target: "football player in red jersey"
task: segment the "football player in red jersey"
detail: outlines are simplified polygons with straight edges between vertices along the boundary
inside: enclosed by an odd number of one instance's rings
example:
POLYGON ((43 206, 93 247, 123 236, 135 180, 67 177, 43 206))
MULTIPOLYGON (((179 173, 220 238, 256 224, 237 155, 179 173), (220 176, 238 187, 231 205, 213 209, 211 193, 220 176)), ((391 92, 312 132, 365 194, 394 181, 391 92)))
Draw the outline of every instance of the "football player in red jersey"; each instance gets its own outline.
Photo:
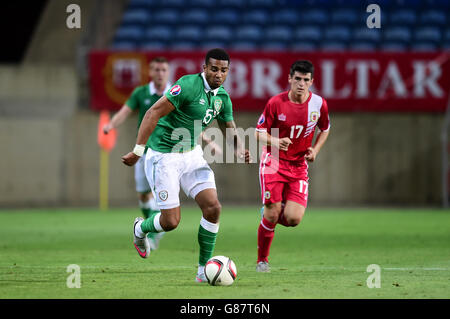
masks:
POLYGON ((286 226, 297 226, 303 218, 307 206, 308 190, 308 162, 313 162, 328 137, 330 124, 326 100, 310 91, 314 76, 314 67, 310 61, 301 60, 293 63, 291 67, 288 79, 290 86, 289 91, 283 92, 269 99, 261 116, 258 121, 255 133, 256 139, 265 144, 261 157, 259 173, 263 205, 263 214, 258 230, 258 254, 256 271, 261 272, 270 272, 268 260, 270 248, 274 235, 275 226, 279 224, 286 226), (319 130, 314 145, 312 143, 316 126, 319 130))

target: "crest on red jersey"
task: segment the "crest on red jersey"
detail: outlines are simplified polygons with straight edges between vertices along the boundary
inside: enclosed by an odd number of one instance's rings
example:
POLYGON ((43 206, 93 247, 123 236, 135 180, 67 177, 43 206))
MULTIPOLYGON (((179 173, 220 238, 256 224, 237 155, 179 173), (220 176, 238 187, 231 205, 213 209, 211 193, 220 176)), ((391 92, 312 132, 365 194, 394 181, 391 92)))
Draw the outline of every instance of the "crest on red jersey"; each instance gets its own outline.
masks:
POLYGON ((265 118, 263 113, 258 120, 258 125, 262 125, 265 121, 265 118))
POLYGON ((286 121, 286 115, 282 113, 278 116, 278 120, 281 121, 286 121))
POLYGON ((310 121, 315 122, 317 122, 319 117, 319 113, 317 112, 311 112, 310 117, 310 121))

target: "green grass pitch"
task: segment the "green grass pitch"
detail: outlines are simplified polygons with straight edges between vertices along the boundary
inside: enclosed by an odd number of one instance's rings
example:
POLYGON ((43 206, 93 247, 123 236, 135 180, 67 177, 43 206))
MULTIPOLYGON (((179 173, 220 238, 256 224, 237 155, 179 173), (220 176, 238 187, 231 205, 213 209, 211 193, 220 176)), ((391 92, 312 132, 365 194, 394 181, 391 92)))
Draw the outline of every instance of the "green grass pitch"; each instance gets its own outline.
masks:
POLYGON ((114 209, 104 212, 93 209, 7 210, 0 210, 0 298, 55 298, 59 299, 72 298, 156 298, 161 299, 271 298, 280 299, 327 298, 450 298, 450 212, 437 209, 325 209, 309 208, 301 224, 293 229, 278 225, 271 251, 271 273, 255 273, 257 227, 259 223, 259 207, 235 207, 224 205, 221 217, 221 224, 214 255, 227 255, 235 261, 238 271, 236 282, 230 287, 215 287, 194 282, 198 257, 197 231, 201 214, 195 207, 182 208, 181 222, 177 229, 165 235, 158 250, 153 252, 148 259, 140 259, 132 244, 132 223, 139 212, 138 208, 114 209), (66 267, 71 264, 79 264, 81 272, 81 288, 68 288, 66 283, 69 275, 66 267), (369 264, 380 265, 381 288, 368 288, 367 279, 372 273, 366 272, 369 264))

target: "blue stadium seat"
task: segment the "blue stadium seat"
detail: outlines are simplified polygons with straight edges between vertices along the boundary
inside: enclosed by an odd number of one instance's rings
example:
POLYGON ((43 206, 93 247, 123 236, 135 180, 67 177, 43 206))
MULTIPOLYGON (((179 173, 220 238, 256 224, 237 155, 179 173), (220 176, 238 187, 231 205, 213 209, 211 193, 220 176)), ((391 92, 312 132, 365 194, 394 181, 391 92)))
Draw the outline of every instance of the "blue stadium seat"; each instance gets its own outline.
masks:
POLYGON ((215 5, 214 1, 208 0, 189 0, 189 5, 190 7, 207 8, 211 7, 215 5))
POLYGON ((220 10, 213 14, 212 18, 210 18, 210 21, 218 21, 222 23, 225 23, 229 25, 235 25, 239 23, 240 21, 240 17, 239 12, 233 9, 226 9, 224 10, 220 10))
POLYGON ((238 27, 235 31, 235 35, 236 39, 241 40, 260 41, 263 35, 263 31, 262 28, 256 25, 245 25, 238 27))
POLYGON ((357 41, 370 42, 375 44, 379 42, 381 39, 381 33, 380 29, 370 29, 366 27, 360 27, 362 28, 357 28, 353 30, 353 41, 357 41))
POLYGON ((410 49, 413 51, 428 52, 432 52, 438 50, 439 46, 435 43, 431 42, 413 42, 411 45, 410 49))
POLYGON ((156 10, 152 12, 152 19, 153 23, 158 24, 175 24, 179 22, 180 16, 179 10, 175 9, 162 9, 160 10, 156 10))
POLYGON ((126 50, 131 51, 136 49, 137 47, 135 42, 129 41, 116 41, 118 42, 113 42, 113 43, 110 48, 113 50, 126 50))
POLYGON ((380 49, 381 51, 400 52, 407 51, 408 49, 408 45, 398 42, 381 42, 380 45, 380 49))
POLYGON ((232 39, 233 35, 233 33, 230 27, 223 25, 216 25, 218 26, 207 27, 205 33, 204 31, 205 38, 209 41, 219 40, 222 41, 228 41, 232 39))
POLYGON ((278 42, 264 42, 261 47, 262 50, 265 51, 286 51, 288 48, 288 46, 286 42, 276 41, 278 42))
POLYGON ((417 28, 414 33, 414 40, 419 41, 430 41, 436 43, 436 44, 440 42, 442 38, 442 36, 440 28, 431 26, 427 26, 429 27, 425 27, 417 28))
POLYGON ((354 24, 358 22, 360 13, 355 10, 347 8, 342 8, 344 9, 339 9, 332 12, 331 15, 331 22, 335 24, 354 24))
POLYGON ((235 41, 237 42, 232 42, 229 47, 231 50, 240 51, 253 51, 258 49, 258 48, 255 42, 247 41, 235 41))
POLYGON ((351 38, 351 31, 349 27, 336 25, 338 26, 331 26, 327 27, 325 31, 324 38, 326 41, 330 41, 334 40, 342 42, 348 42, 351 38))
POLYGON ((325 41, 327 42, 322 42, 322 44, 320 46, 320 50, 323 51, 332 51, 330 52, 339 51, 345 51, 347 50, 347 46, 345 43, 341 42, 333 42, 325 41))
POLYGON ((254 7, 262 7, 271 8, 275 8, 277 4, 276 0, 247 0, 248 5, 254 7))
POLYGON ((389 12, 388 13, 388 22, 391 24, 406 25, 411 26, 416 24, 418 20, 417 17, 416 11, 411 9, 400 9, 398 10, 393 10, 389 12))
POLYGON ((159 1, 164 7, 169 8, 185 8, 185 0, 162 0, 164 1, 159 1))
POLYGON ((204 9, 192 9, 184 12, 181 16, 181 22, 187 24, 204 24, 208 23, 210 18, 209 15, 208 11, 204 9))
POLYGON ((424 25, 439 25, 443 26, 446 25, 446 13, 439 10, 432 9, 424 12, 420 15, 420 23, 424 25))
POLYGON ((200 26, 194 25, 179 25, 176 30, 175 33, 175 39, 183 41, 187 40, 188 41, 200 41, 202 37, 203 33, 202 29, 200 26))
POLYGON ((387 30, 384 30, 383 34, 384 36, 384 40, 389 41, 395 41, 401 43, 406 43, 410 41, 411 39, 411 32, 410 28, 397 26, 398 27, 387 28, 387 30))
POLYGON ((444 40, 450 40, 450 28, 447 28, 445 31, 444 36, 444 40))
POLYGON ((208 50, 210 49, 217 48, 227 48, 227 42, 223 41, 204 41, 200 43, 200 48, 208 50))
POLYGON ((298 27, 295 31, 295 39, 302 42, 311 42, 316 43, 321 41, 323 37, 323 34, 320 27, 316 26, 301 26, 303 27, 298 27))
POLYGON ((297 41, 291 44, 289 49, 292 51, 306 52, 315 51, 317 50, 317 46, 312 42, 301 42, 297 41))
POLYGON ((228 7, 241 8, 245 6, 247 1, 248 0, 219 0, 218 3, 218 7, 228 7))
POLYGON ((330 20, 329 15, 325 9, 310 9, 308 10, 302 11, 300 14, 300 20, 302 23, 302 25, 315 24, 322 24, 320 25, 328 24, 330 20))
POLYGON ((143 25, 147 24, 150 20, 150 16, 149 12, 145 9, 135 9, 131 10, 126 10, 122 18, 122 25, 143 25))
POLYGON ((298 13, 297 10, 293 10, 292 8, 290 9, 284 9, 276 11, 272 14, 272 23, 275 24, 284 24, 295 25, 298 23, 299 19, 300 18, 298 13))
POLYGON ((423 6, 424 4, 424 0, 397 0, 393 1, 391 0, 392 3, 391 4, 392 6, 401 7, 407 7, 417 9, 423 6))
POLYGON ((162 40, 166 41, 171 39, 172 38, 174 33, 172 29, 168 26, 162 25, 156 25, 148 28, 145 32, 145 38, 148 40, 162 40))
POLYGON ((144 32, 142 28, 138 26, 121 26, 116 32, 115 36, 115 40, 119 40, 117 41, 124 40, 135 41, 139 41, 143 38, 144 32))
POLYGON ((285 41, 289 41, 294 39, 294 35, 292 30, 290 27, 284 26, 271 26, 266 28, 265 33, 265 37, 266 41, 274 41, 278 40, 285 41))
POLYGON ((268 23, 270 19, 270 17, 267 11, 260 9, 256 9, 252 10, 246 11, 242 13, 241 18, 242 23, 247 24, 258 24, 263 25, 268 23))
POLYGON ((145 41, 140 44, 140 49, 147 50, 163 50, 167 48, 167 46, 166 42, 160 41, 145 41))
POLYGON ((192 42, 188 41, 181 41, 179 42, 173 42, 169 47, 170 50, 183 51, 187 51, 196 50, 198 47, 197 43, 192 42))
POLYGON ((349 46, 349 50, 353 51, 364 52, 371 52, 376 50, 377 49, 377 45, 375 43, 369 42, 351 42, 349 46))
POLYGON ((127 10, 138 9, 147 9, 151 7, 153 7, 159 3, 159 1, 157 0, 130 0, 128 3, 127 10))

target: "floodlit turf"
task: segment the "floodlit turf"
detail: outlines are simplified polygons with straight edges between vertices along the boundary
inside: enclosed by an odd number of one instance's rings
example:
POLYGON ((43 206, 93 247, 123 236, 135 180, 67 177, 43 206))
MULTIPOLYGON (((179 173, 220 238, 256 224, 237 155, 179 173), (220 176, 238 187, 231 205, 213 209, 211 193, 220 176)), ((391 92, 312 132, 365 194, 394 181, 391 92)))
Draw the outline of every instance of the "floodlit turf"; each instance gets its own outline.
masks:
POLYGON ((0 210, 0 298, 209 298, 418 298, 450 298, 450 211, 438 210, 362 209, 309 209, 302 223, 296 228, 277 227, 271 251, 271 273, 255 273, 257 227, 259 223, 259 207, 236 208, 224 205, 215 255, 228 255, 235 261, 238 271, 237 281, 231 287, 215 287, 194 282, 198 257, 197 231, 201 214, 197 208, 182 209, 181 223, 177 229, 165 235, 158 250, 145 260, 139 257, 132 244, 132 224, 135 216, 139 215, 137 208, 111 210, 107 212, 86 209, 36 210, 0 210), (381 288, 368 288, 366 282, 370 273, 365 271, 370 263, 381 266, 381 288), (81 288, 67 288, 66 282, 69 274, 66 267, 71 264, 78 264, 81 270, 81 288))

